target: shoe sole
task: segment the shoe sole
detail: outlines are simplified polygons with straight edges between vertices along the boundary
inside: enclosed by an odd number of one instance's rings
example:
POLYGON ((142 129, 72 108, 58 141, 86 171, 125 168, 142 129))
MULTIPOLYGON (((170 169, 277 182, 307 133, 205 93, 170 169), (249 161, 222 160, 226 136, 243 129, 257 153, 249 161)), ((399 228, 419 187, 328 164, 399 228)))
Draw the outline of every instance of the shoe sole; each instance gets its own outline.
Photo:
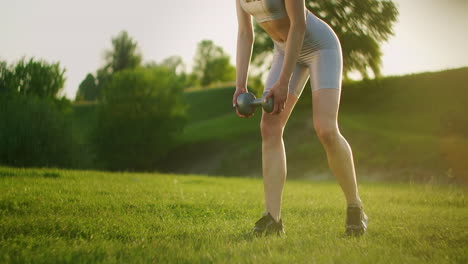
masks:
POLYGON ((346 229, 346 234, 348 235, 355 236, 359 236, 363 235, 366 231, 366 229, 362 227, 358 226, 348 226, 346 229))
POLYGON ((285 234, 284 230, 278 231, 266 231, 265 229, 261 230, 262 229, 256 229, 254 228, 251 232, 254 236, 258 237, 276 235, 281 237, 285 235, 285 234))
POLYGON ((364 220, 362 223, 362 225, 350 225, 346 226, 346 234, 349 235, 359 236, 364 234, 367 230, 367 227, 369 219, 368 219, 367 215, 364 215, 364 220))

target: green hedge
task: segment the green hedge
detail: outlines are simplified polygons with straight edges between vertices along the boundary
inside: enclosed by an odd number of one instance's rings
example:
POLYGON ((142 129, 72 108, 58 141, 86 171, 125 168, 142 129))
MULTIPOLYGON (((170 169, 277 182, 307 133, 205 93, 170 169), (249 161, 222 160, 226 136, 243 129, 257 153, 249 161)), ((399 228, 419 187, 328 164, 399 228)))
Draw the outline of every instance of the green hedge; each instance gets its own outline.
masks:
POLYGON ((66 110, 68 106, 63 102, 55 99, 39 98, 35 96, 2 96, 0 99, 0 163, 13 166, 34 166, 57 167, 73 167, 79 162, 75 157, 76 144, 72 132, 72 124, 68 119, 66 110))
POLYGON ((161 160, 175 143, 177 133, 181 131, 185 124, 185 104, 183 100, 183 91, 175 73, 163 67, 156 67, 151 69, 142 68, 122 71, 114 74, 104 89, 103 99, 98 108, 97 126, 93 138, 99 160, 104 163, 105 169, 114 170, 153 170, 158 168, 161 160))

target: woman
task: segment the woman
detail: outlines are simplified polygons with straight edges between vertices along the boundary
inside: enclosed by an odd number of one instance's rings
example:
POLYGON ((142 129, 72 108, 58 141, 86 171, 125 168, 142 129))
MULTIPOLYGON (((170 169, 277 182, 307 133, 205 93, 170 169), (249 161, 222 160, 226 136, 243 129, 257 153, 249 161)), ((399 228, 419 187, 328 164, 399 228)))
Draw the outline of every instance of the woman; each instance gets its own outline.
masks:
MULTIPOLYGON (((340 42, 331 28, 307 9, 303 0, 236 0, 238 24, 237 52, 236 67, 236 90, 233 97, 233 108, 239 94, 247 92, 247 79, 254 37, 251 15, 256 21, 274 41, 274 51, 273 62, 264 88, 268 93, 267 98, 274 96, 274 108, 272 113, 263 112, 261 122, 262 148, 262 161, 266 211, 256 223, 253 231, 256 235, 269 234, 284 234, 281 217, 281 208, 282 192, 286 176, 286 159, 283 138, 283 130, 294 107, 309 77, 311 81, 314 128, 326 152, 330 169, 336 177, 344 193, 347 203, 346 234, 363 234, 367 227, 367 217, 363 211, 357 188, 354 165, 351 149, 345 138, 341 135, 338 127, 337 120, 341 89, 342 67, 342 58, 340 42)), ((237 112, 240 117, 251 117, 243 116, 237 112)))

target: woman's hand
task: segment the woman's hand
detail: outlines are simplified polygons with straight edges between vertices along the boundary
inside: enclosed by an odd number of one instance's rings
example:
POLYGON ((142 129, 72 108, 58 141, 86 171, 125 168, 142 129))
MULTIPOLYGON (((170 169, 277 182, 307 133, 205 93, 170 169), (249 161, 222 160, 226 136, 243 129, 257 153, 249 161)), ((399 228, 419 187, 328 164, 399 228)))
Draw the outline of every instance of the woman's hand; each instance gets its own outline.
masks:
POLYGON ((253 116, 254 113, 253 113, 250 115, 246 116, 239 113, 237 107, 237 98, 240 94, 248 92, 246 88, 237 87, 235 92, 233 96, 233 102, 232 100, 233 108, 237 109, 236 110, 236 112, 239 117, 248 118, 252 116, 253 116))
POLYGON ((288 94, 289 83, 280 81, 278 81, 272 88, 266 96, 267 101, 272 95, 274 98, 274 106, 273 111, 269 114, 279 114, 284 110, 288 94))

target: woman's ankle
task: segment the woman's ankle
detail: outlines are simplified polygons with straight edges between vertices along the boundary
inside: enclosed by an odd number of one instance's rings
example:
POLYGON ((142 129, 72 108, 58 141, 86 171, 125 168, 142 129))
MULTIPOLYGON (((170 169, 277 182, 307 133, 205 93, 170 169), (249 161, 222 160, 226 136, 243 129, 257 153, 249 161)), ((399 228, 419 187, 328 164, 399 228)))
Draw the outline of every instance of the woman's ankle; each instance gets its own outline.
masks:
POLYGON ((362 202, 359 198, 351 201, 349 201, 347 202, 347 206, 350 207, 357 207, 362 208, 362 202))

